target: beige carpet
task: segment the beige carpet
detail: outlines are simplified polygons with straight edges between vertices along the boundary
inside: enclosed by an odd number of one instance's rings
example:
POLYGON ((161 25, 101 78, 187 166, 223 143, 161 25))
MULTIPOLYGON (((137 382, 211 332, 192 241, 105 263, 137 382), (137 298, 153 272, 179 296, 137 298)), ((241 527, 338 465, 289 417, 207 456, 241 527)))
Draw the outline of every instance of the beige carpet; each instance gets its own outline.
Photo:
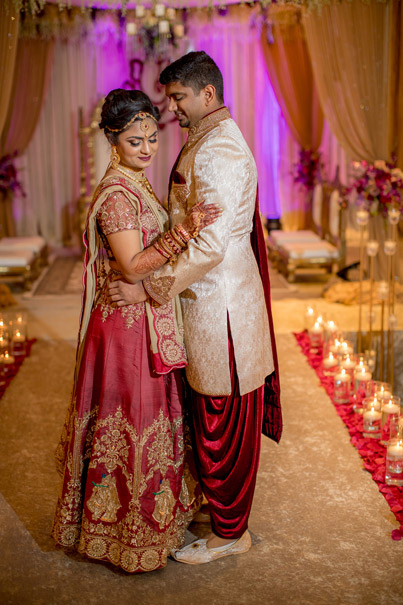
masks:
POLYGON ((205 566, 185 566, 170 560, 165 570, 130 577, 103 564, 92 562, 56 549, 49 535, 59 482, 53 463, 53 452, 60 432, 69 395, 74 361, 74 342, 39 341, 0 403, 0 602, 15 605, 175 605, 230 605, 349 604, 360 605, 401 604, 403 600, 402 566, 403 542, 393 542, 389 534, 397 525, 386 503, 368 474, 362 470, 360 458, 349 442, 348 434, 291 336, 282 334, 278 339, 281 363, 285 430, 283 440, 279 446, 264 438, 256 492, 250 523, 254 546, 249 553, 238 557, 229 557, 205 566))

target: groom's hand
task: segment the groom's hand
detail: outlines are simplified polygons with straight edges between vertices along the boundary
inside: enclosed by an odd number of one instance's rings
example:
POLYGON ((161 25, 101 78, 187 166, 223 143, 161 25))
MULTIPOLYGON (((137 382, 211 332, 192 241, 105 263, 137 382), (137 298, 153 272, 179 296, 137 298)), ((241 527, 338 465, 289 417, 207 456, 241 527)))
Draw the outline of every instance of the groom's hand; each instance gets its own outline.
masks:
POLYGON ((108 297, 109 303, 113 303, 115 306, 122 307, 128 305, 146 301, 147 299, 147 294, 141 281, 134 284, 131 284, 122 280, 111 281, 108 287, 108 297))

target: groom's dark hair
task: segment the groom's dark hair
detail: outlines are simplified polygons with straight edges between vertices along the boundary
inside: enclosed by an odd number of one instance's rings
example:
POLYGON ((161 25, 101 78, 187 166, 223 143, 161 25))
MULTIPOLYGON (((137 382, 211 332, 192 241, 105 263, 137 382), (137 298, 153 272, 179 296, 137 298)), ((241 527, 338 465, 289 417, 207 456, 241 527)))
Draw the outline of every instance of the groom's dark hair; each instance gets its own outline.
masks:
POLYGON ((180 82, 183 86, 187 86, 192 88, 194 92, 198 95, 203 88, 210 84, 215 87, 217 99, 220 103, 224 103, 224 90, 222 74, 213 59, 203 51, 197 51, 188 53, 166 67, 160 74, 160 83, 164 85, 173 82, 180 82))

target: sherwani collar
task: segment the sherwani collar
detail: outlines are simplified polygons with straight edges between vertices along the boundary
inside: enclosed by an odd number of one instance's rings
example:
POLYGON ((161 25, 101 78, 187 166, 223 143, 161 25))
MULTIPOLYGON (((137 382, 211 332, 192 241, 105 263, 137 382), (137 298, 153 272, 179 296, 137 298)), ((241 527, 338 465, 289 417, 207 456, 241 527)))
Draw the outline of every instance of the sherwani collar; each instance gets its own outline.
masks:
POLYGON ((218 125, 222 121, 231 118, 230 113, 227 107, 222 107, 208 114, 196 123, 193 127, 189 129, 188 138, 188 143, 192 143, 206 134, 218 125))

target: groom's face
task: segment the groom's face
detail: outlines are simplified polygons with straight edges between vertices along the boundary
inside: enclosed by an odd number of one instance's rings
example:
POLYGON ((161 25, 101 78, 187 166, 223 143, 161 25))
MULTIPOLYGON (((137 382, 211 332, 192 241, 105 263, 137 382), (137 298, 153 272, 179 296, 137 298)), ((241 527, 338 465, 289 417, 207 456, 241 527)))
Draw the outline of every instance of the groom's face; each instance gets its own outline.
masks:
POLYGON ((168 109, 175 114, 179 121, 179 125, 183 128, 191 128, 210 111, 206 103, 206 99, 203 88, 197 95, 191 87, 185 86, 178 82, 169 82, 165 88, 165 93, 169 99, 169 105, 168 109))

